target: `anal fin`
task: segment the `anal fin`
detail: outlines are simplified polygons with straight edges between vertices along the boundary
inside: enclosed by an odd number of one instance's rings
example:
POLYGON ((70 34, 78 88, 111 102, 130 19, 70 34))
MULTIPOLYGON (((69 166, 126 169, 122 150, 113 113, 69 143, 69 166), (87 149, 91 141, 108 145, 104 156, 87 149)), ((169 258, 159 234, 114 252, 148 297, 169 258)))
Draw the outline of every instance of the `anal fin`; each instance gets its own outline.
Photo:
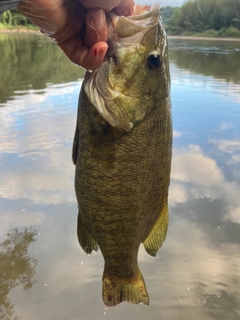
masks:
POLYGON ((78 215, 77 234, 79 243, 82 248, 87 254, 91 254, 92 251, 98 251, 98 245, 97 243, 92 236, 88 231, 85 226, 81 218, 81 214, 80 211, 78 215))
POLYGON ((166 237, 168 228, 168 208, 167 199, 165 199, 159 216, 157 220, 150 233, 146 239, 143 244, 147 253, 148 253, 152 256, 156 256, 157 253, 166 237))

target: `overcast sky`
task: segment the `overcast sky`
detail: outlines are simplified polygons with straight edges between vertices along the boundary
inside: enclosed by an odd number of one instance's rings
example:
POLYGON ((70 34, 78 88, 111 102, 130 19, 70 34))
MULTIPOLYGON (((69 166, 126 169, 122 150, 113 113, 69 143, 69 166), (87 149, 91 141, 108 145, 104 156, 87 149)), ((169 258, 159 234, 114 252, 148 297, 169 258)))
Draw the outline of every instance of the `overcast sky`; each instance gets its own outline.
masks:
POLYGON ((144 5, 151 4, 149 5, 156 3, 156 2, 160 2, 164 7, 167 6, 180 6, 185 2, 187 1, 185 0, 159 0, 161 1, 155 0, 135 0, 135 3, 144 5))

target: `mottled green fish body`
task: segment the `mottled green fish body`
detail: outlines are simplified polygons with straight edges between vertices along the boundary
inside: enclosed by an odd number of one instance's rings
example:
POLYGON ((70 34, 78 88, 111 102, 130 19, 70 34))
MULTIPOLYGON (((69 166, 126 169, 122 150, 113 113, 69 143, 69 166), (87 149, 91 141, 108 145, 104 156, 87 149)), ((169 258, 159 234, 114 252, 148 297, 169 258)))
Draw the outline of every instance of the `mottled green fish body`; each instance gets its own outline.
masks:
MULTIPOLYGON (((106 305, 113 306, 124 300, 135 304, 140 303, 149 304, 149 299, 142 274, 139 269, 137 260, 139 247, 142 242, 148 254, 155 256, 166 236, 168 224, 168 211, 167 200, 170 177, 172 136, 169 69, 166 36, 159 14, 160 8, 156 6, 149 11, 139 16, 124 18, 127 22, 141 27, 141 20, 145 19, 144 30, 135 30, 137 39, 133 46, 126 44, 129 38, 135 39, 132 34, 118 36, 113 44, 113 54, 98 71, 86 74, 79 98, 78 116, 73 148, 73 160, 76 166, 75 187, 79 207, 78 222, 78 236, 79 242, 84 251, 89 254, 99 247, 103 255, 105 262, 103 277, 103 300, 106 305), (149 19, 153 20, 151 25, 149 19)), ((125 23, 118 18, 117 23, 125 23)))

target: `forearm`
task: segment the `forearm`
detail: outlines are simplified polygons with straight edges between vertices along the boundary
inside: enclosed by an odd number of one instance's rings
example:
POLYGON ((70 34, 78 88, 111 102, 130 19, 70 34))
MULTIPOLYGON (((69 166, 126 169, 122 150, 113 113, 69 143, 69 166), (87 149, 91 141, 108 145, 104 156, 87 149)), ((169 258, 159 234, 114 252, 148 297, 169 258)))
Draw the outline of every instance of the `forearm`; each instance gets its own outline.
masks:
POLYGON ((19 4, 20 0, 0 0, 0 13, 1 15, 4 11, 9 10, 15 9, 18 4, 19 4))

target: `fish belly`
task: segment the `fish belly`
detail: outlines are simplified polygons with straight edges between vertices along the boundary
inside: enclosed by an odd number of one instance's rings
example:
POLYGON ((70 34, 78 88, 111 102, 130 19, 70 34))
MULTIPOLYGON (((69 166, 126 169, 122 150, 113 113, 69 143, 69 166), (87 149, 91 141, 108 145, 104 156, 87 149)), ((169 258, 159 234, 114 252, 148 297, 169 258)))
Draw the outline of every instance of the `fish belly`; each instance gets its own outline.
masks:
POLYGON ((167 200, 170 175, 172 130, 171 126, 170 103, 167 99, 160 101, 154 106, 152 111, 142 122, 138 124, 129 132, 112 127, 103 119, 90 102, 82 89, 80 95, 78 117, 73 150, 73 159, 76 165, 75 186, 79 209, 78 226, 78 236, 80 244, 87 253, 100 247, 105 261, 105 267, 103 281, 103 294, 104 302, 108 305, 114 305, 124 300, 136 303, 143 302, 148 305, 148 297, 146 292, 142 292, 147 298, 137 296, 135 292, 141 289, 127 289, 127 293, 122 289, 127 283, 131 283, 135 280, 145 288, 145 284, 137 263, 137 256, 140 243, 144 243, 146 249, 150 254, 155 255, 163 240, 154 238, 162 238, 158 234, 166 232, 166 225, 162 230, 153 231, 157 223, 166 223, 165 214, 167 210, 167 200), (117 297, 115 292, 117 284, 121 287, 117 297), (151 233, 156 233, 147 243, 147 239, 151 233), (119 284, 122 280, 125 283, 119 284))

